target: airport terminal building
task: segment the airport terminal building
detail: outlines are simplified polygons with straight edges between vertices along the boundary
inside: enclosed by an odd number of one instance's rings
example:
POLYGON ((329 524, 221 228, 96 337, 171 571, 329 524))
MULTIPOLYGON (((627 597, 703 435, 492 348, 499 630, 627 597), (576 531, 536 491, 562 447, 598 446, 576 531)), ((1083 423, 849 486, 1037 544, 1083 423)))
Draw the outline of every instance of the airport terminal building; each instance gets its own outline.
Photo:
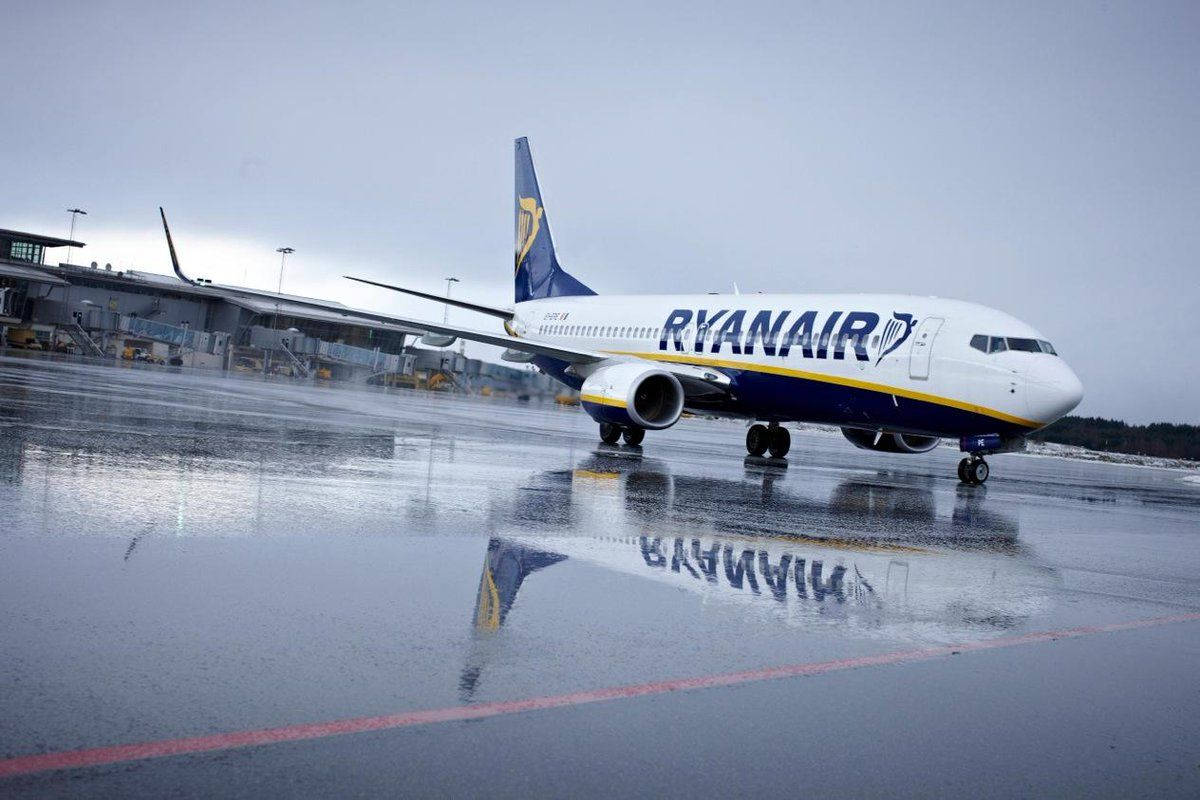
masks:
POLYGON ((549 379, 535 373, 468 359, 452 351, 412 347, 420 332, 381 320, 336 302, 198 281, 190 284, 174 276, 90 264, 46 263, 47 250, 85 247, 83 242, 0 228, 0 347, 69 353, 80 356, 285 376, 299 379, 334 380, 468 391, 506 391, 542 394, 552 391, 549 379))

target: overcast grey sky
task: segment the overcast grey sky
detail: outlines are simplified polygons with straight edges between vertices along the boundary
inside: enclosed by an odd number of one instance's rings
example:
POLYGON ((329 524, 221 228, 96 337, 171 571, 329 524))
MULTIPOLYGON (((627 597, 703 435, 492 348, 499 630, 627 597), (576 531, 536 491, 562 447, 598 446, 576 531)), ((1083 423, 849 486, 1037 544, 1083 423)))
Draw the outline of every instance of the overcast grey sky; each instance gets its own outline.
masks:
MULTIPOLYGON (((6 186, 0 202, 0 225, 65 235, 69 205, 90 210, 77 234, 89 247, 73 259, 169 272, 155 211, 166 205, 186 269, 218 280, 274 287, 277 245, 294 246, 284 288, 361 306, 440 318, 440 307, 355 286, 336 277, 348 272, 440 291, 448 274, 460 277, 457 294, 500 305, 512 302, 512 138, 529 134, 560 259, 581 280, 603 293, 728 290, 735 279, 743 291, 894 291, 970 299, 1008 311, 1042 329, 1079 373, 1088 392, 1079 413, 1198 423, 1196 313, 1200 300, 1200 3, 879 4, 817 3, 524 4, 42 2, 9 4, 0 67, 9 99, 0 137, 6 186)), ((456 322, 490 323, 456 311, 456 322)))

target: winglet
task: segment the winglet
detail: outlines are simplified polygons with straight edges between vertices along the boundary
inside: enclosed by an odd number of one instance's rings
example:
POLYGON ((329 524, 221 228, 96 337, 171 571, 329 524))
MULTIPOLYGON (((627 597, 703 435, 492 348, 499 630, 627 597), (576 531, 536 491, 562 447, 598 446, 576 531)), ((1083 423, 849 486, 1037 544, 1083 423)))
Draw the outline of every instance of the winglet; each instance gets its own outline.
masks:
POLYGON ((171 260, 174 271, 178 278, 184 282, 196 286, 195 282, 186 277, 181 270, 177 257, 176 252, 166 219, 164 209, 160 207, 160 214, 167 242, 171 260))

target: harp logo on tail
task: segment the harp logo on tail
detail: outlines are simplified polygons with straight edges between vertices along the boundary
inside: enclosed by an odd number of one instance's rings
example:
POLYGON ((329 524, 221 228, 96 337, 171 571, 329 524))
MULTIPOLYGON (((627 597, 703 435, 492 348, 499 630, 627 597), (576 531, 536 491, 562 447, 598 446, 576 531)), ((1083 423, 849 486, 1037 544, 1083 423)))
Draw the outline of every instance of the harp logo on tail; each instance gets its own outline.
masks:
POLYGON ((515 271, 519 269, 536 239, 544 212, 543 208, 537 205, 536 197, 520 197, 518 201, 519 207, 516 238, 517 246, 515 261, 515 271))

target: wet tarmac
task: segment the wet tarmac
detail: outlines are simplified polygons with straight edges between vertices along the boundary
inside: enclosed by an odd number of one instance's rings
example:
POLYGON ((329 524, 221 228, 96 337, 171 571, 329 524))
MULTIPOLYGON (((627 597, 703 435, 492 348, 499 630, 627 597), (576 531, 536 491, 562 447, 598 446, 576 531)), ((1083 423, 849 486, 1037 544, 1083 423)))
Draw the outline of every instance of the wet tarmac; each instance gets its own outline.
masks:
POLYGON ((827 432, 796 432, 787 470, 744 464, 741 425, 689 419, 633 448, 599 446, 592 421, 575 409, 384 390, 356 390, 0 357, 0 776, 0 796, 145 796, 924 795, 967 791, 975 795, 1197 796, 1200 783, 1200 488, 1176 472, 1017 455, 995 457, 986 487, 958 486, 953 449, 913 456, 865 453, 827 432))

